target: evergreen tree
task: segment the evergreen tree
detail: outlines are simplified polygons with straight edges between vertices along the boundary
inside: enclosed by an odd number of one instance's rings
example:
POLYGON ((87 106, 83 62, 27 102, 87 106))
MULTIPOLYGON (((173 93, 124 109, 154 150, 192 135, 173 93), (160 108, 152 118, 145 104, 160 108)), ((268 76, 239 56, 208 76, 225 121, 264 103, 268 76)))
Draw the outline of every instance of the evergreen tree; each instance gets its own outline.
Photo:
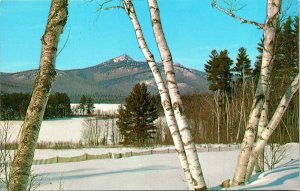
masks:
MULTIPOLYGON (((279 82, 283 82, 287 85, 291 83, 292 78, 296 75, 298 71, 299 55, 299 29, 298 16, 293 19, 289 16, 287 19, 282 25, 282 27, 278 27, 277 31, 277 35, 275 45, 275 55, 273 67, 273 75, 272 84, 276 84, 279 82)), ((259 44, 257 48, 258 50, 259 54, 255 63, 255 68, 253 71, 253 75, 257 82, 260 71, 261 64, 262 60, 263 44, 263 38, 259 44)))
POLYGON ((82 95, 84 96, 81 96, 79 103, 79 109, 81 110, 81 114, 84 115, 85 113, 87 99, 86 96, 82 95))
POLYGON ((219 88, 218 87, 215 82, 217 81, 217 75, 218 75, 215 69, 218 66, 216 65, 219 54, 218 53, 216 50, 212 50, 210 57, 210 59, 205 66, 205 70, 207 74, 207 80, 211 82, 209 86, 209 90, 215 91, 219 88))
POLYGON ((245 80, 246 79, 251 76, 252 72, 251 66, 251 62, 249 58, 248 57, 246 50, 244 47, 242 47, 238 49, 237 62, 236 60, 235 67, 233 69, 234 73, 237 78, 237 81, 240 82, 244 82, 245 80))
POLYGON ((45 119, 54 118, 58 118, 69 117, 71 114, 70 99, 66 93, 64 93, 56 92, 53 96, 53 94, 49 96, 48 102, 46 108, 44 116, 45 119))
POLYGON ((144 142, 149 139, 153 139, 156 132, 156 128, 153 123, 155 119, 157 119, 158 115, 158 111, 152 96, 150 94, 147 89, 147 86, 143 83, 141 84, 136 84, 127 98, 126 98, 124 106, 125 107, 121 106, 118 111, 118 119, 117 124, 124 139, 124 143, 130 143, 142 145, 146 143, 144 142))
POLYGON ((93 100, 91 96, 90 95, 87 99, 86 106, 87 114, 90 115, 94 112, 94 105, 93 100))
POLYGON ((219 53, 215 50, 213 50, 210 55, 210 59, 205 66, 205 70, 207 73, 207 77, 208 81, 210 81, 209 89, 213 91, 215 91, 219 90, 224 93, 229 93, 231 90, 232 75, 231 70, 230 68, 233 62, 228 55, 228 51, 226 50, 220 51, 220 53, 219 53))
POLYGON ((218 109, 217 119, 218 123, 217 128, 218 126, 218 142, 226 140, 226 115, 225 110, 227 102, 227 97, 231 100, 231 91, 232 79, 231 66, 233 62, 228 55, 228 51, 224 50, 219 53, 215 50, 213 50, 210 55, 210 59, 205 66, 205 70, 207 73, 207 78, 210 82, 209 89, 214 91, 217 105, 218 109))
MULTIPOLYGON (((299 16, 297 16, 294 18, 293 27, 294 28, 293 33, 294 45, 295 49, 293 49, 295 60, 294 62, 298 64, 299 62, 299 16)), ((297 69, 298 71, 298 66, 297 69)))
POLYGON ((254 65, 253 74, 252 72, 255 84, 257 84, 261 69, 262 58, 263 46, 263 38, 261 38, 260 42, 258 44, 257 49, 259 53, 257 57, 256 55, 256 61, 254 65))

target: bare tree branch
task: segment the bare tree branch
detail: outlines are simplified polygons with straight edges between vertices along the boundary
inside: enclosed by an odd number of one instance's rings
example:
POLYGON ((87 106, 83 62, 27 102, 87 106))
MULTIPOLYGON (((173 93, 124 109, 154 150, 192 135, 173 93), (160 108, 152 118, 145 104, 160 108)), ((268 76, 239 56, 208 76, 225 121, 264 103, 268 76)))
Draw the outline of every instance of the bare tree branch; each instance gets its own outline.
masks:
POLYGON ((228 10, 227 10, 223 8, 217 4, 217 0, 213 0, 211 4, 212 6, 216 8, 220 11, 240 21, 241 21, 242 24, 251 24, 256 26, 261 29, 263 29, 265 25, 257 22, 255 21, 253 21, 247 20, 234 14, 232 9, 228 10))
POLYGON ((69 37, 71 29, 70 29, 66 40, 62 48, 60 49, 56 55, 57 58, 59 54, 63 51, 66 46, 69 39, 69 37))
POLYGON ((125 7, 120 5, 115 5, 107 7, 105 7, 105 5, 115 0, 107 0, 102 3, 97 3, 99 6, 99 8, 97 8, 97 11, 105 11, 115 9, 125 9, 125 7))

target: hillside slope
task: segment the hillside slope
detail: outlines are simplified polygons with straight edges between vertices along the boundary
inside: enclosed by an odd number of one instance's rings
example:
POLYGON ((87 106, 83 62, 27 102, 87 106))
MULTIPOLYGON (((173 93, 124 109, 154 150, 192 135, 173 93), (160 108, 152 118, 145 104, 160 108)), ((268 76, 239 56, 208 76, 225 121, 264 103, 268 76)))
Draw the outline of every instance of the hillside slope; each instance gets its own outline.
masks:
MULTIPOLYGON (((135 84, 141 82, 145 82, 153 93, 157 93, 157 91, 153 77, 147 63, 142 61, 136 61, 125 54, 104 62, 98 65, 82 69, 66 70, 57 70, 57 75, 54 83, 52 92, 66 92, 71 97, 72 101, 78 101, 81 94, 93 96, 96 101, 101 102, 115 102, 124 99, 135 84)), ((196 70, 190 69, 178 64, 174 66, 177 81, 181 94, 207 92, 208 90, 208 84, 204 73, 196 70)), ((24 92, 31 93, 37 70, 30 70, 14 73, 0 73, 0 81, 1 93, 24 92)), ((159 66, 162 72, 162 66, 160 63, 159 66)))

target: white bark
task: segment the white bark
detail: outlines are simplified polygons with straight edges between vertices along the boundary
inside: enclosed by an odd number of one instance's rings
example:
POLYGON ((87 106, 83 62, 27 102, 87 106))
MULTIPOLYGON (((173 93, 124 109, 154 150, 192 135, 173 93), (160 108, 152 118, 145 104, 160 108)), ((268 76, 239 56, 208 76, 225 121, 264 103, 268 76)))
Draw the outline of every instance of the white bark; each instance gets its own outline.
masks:
POLYGON ((125 10, 129 17, 131 21, 134 28, 139 47, 144 55, 146 59, 154 77, 161 99, 161 101, 166 119, 167 124, 170 130, 179 159, 180 159, 181 165, 184 171, 186 179, 188 183, 189 189, 194 189, 192 178, 189 167, 185 150, 184 149, 183 143, 180 136, 177 124, 171 104, 170 98, 164 82, 157 65, 152 54, 149 49, 144 38, 138 19, 136 15, 134 7, 131 0, 122 0, 125 7, 125 10))
POLYGON ((33 90, 31 99, 22 128, 18 148, 12 164, 12 170, 10 174, 9 189, 11 191, 26 191, 35 150, 35 146, 37 141, 41 124, 53 81, 56 74, 55 67, 56 53, 60 35, 63 31, 64 26, 67 20, 68 11, 67 8, 68 3, 67 0, 53 0, 51 5, 45 32, 42 38, 42 50, 40 60, 40 66, 33 90))
POLYGON ((193 178, 195 189, 206 189, 206 185, 204 179, 196 149, 193 136, 192 136, 190 128, 188 124, 187 119, 184 113, 184 110, 178 87, 175 78, 175 74, 173 64, 172 56, 166 41, 163 31, 160 16, 158 5, 156 0, 148 0, 149 9, 150 11, 153 30, 156 41, 164 67, 166 78, 167 85, 169 92, 173 109, 183 143, 192 176, 193 178))
MULTIPOLYGON (((269 103, 269 95, 266 95, 266 98, 264 103, 262 109, 259 122, 258 124, 256 140, 259 140, 259 138, 261 135, 261 134, 265 128, 267 124, 268 119, 269 103)), ((264 152, 261 152, 257 159, 256 164, 256 171, 259 172, 263 172, 264 170, 264 152)), ((246 174, 246 180, 248 179, 246 174)), ((248 172, 245 173, 248 174, 248 172)))
POLYGON ((247 166, 254 141, 255 137, 255 129, 258 123, 259 117, 266 93, 269 87, 269 82, 272 62, 274 58, 273 52, 274 50, 276 27, 279 17, 281 5, 281 0, 267 0, 267 18, 264 27, 264 48, 263 52, 262 59, 261 71, 259 81, 257 87, 255 99, 254 98, 252 109, 249 118, 240 152, 238 159, 237 165, 234 176, 232 182, 232 186, 244 185, 245 181, 245 178, 247 166))
POLYGON ((288 88, 281 100, 272 118, 268 124, 266 128, 265 127, 259 138, 254 149, 252 150, 250 158, 247 169, 246 180, 246 181, 249 180, 252 174, 255 162, 260 153, 263 151, 265 146, 266 146, 267 142, 274 131, 278 125, 290 102, 294 95, 297 91, 299 88, 299 73, 295 78, 291 85, 288 88))

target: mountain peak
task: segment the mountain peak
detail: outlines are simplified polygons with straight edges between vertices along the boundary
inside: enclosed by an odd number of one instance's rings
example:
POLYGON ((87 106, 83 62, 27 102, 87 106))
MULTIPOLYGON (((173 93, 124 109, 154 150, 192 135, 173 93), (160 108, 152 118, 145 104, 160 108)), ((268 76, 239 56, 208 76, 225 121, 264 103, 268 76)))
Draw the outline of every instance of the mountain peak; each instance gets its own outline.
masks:
POLYGON ((134 61, 134 59, 133 59, 129 56, 127 54, 123 54, 113 59, 114 62, 117 63, 115 62, 126 61, 134 61))

